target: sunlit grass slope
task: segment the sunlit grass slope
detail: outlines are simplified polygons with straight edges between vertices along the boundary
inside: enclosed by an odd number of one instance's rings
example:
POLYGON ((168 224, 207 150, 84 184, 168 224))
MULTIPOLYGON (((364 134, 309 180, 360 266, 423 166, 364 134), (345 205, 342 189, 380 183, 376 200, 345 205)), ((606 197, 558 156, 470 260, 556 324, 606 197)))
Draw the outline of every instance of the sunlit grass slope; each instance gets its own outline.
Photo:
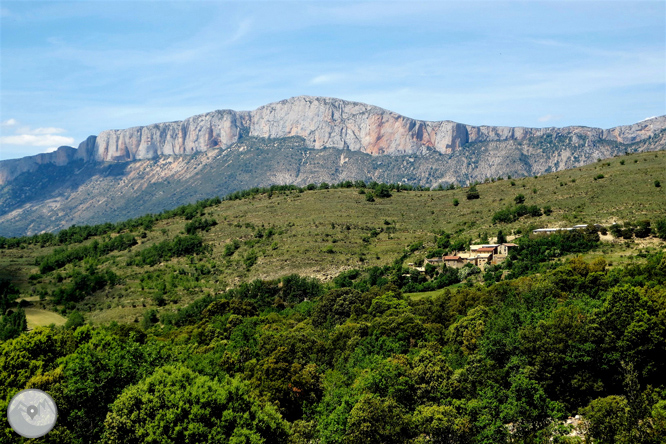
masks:
MULTIPOLYGON (((466 200, 466 190, 393 192, 392 197, 369 202, 356 188, 265 194, 240 200, 226 201, 205 210, 205 218, 214 218, 218 224, 201 234, 204 243, 212 248, 209 254, 171 259, 153 266, 127 266, 128 257, 165 240, 183 236, 188 221, 181 217, 158 221, 152 229, 134 231, 139 244, 127 251, 113 252, 95 261, 98 271, 113 270, 120 278, 118 285, 97 292, 78 304, 77 308, 93 321, 133 321, 149 308, 170 310, 205 293, 217 293, 245 281, 276 278, 293 273, 329 280, 344 270, 392 263, 409 246, 419 242, 425 243, 407 261, 422 260, 436 233, 443 230, 474 241, 484 234, 494 238, 499 228, 506 234, 523 233, 535 227, 562 226, 585 223, 610 223, 662 218, 666 213, 666 152, 622 156, 577 169, 529 178, 499 180, 478 185, 480 199, 466 200), (492 215, 513 203, 517 194, 524 194, 526 205, 551 206, 551 215, 533 218, 528 216, 510 224, 492 225, 492 215), (163 294, 166 304, 158 308, 155 302, 155 293, 163 294), (657 180, 664 186, 654 186, 657 180)), ((74 268, 84 270, 87 264, 70 264, 55 272, 39 275, 35 259, 51 252, 54 248, 31 245, 21 249, 0 250, 0 277, 10 278, 27 298, 48 292, 69 281, 74 268)), ((604 252, 621 261, 646 245, 630 245, 622 242, 604 252)), ((33 302, 36 308, 49 306, 48 300, 33 302)), ((96 240, 102 242, 114 235, 105 235, 96 240)), ((663 243, 656 242, 653 248, 663 248, 663 243)))

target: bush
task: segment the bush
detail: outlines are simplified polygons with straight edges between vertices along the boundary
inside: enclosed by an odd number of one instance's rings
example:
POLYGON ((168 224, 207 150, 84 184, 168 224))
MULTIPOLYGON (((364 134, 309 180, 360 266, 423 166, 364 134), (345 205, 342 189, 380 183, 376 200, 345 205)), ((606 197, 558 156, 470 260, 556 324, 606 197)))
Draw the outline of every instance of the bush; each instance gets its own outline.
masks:
POLYGON ((520 217, 524 216, 529 215, 533 217, 540 217, 542 213, 538 206, 535 205, 527 206, 523 204, 520 204, 514 207, 509 207, 505 209, 499 211, 494 214, 492 219, 492 223, 509 223, 517 221, 520 217))
POLYGON ((456 206, 456 208, 459 204, 459 200, 457 199, 453 199, 453 206, 456 206))
POLYGON ((200 230, 207 231, 213 226, 217 225, 217 221, 213 218, 207 219, 196 217, 193 220, 185 225, 185 230, 188 235, 193 235, 200 230))
POLYGON ((257 261, 258 257, 258 256, 255 250, 251 249, 246 255, 244 259, 244 263, 246 267, 247 270, 251 269, 253 265, 255 265, 257 261))
POLYGON ((375 193, 378 198, 388 198, 392 196, 390 192, 390 188, 385 184, 381 184, 375 189, 375 193))
POLYGON ((234 239, 231 243, 227 244, 226 244, 224 249, 223 254, 225 257, 229 257, 233 255, 240 247, 240 242, 236 239, 234 239))
POLYGON ((655 230, 654 230, 657 236, 658 237, 663 240, 666 240, 666 219, 660 219, 655 222, 655 230))
POLYGON ((128 259, 127 265, 131 265, 142 266, 147 265, 151 266, 159 264, 161 262, 169 260, 174 257, 181 257, 189 255, 205 253, 207 251, 201 238, 197 236, 187 236, 181 237, 177 236, 172 240, 166 240, 158 244, 145 249, 137 253, 128 259))
POLYGON ((658 188, 661 187, 660 181, 659 180, 655 180, 654 182, 654 186, 658 188))
POLYGON ((374 193, 367 193, 366 196, 366 201, 369 202, 374 202, 375 200, 373 194, 374 193))
POLYGON ((479 199, 480 195, 475 184, 468 189, 466 196, 467 200, 479 199))
POLYGON ((649 236, 652 230, 651 225, 649 220, 642 220, 637 223, 637 226, 634 232, 635 236, 638 238, 645 238, 649 236))
POLYGON ((515 196, 514 200, 516 204, 523 204, 525 201, 525 196, 522 194, 517 194, 519 195, 515 196))

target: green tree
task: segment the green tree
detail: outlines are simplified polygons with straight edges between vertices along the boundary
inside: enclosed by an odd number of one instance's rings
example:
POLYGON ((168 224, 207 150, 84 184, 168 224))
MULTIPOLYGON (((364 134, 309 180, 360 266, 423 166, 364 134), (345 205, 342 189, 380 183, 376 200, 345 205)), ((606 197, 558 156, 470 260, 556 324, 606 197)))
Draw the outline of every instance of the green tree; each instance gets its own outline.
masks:
POLYGON ((13 304, 15 300, 19 293, 19 289, 12 283, 8 280, 3 278, 0 281, 0 316, 4 315, 6 310, 13 304))
POLYGON ((364 395, 356 404, 351 411, 347 423, 347 432, 344 442, 352 444, 396 444, 406 442, 410 436, 410 419, 406 411, 394 400, 390 398, 383 398, 373 395, 364 395))
POLYGON ((507 241, 506 237, 502 231, 503 230, 498 230, 496 243, 500 244, 504 243, 508 242, 507 241))
POLYGON ((504 422, 512 422, 514 426, 514 435, 524 444, 542 442, 544 432, 553 421, 559 419, 563 416, 563 410, 561 405, 548 399, 540 385, 521 374, 512 377, 512 384, 508 394, 507 402, 502 407, 502 418, 504 422))
POLYGON ((453 406, 436 405, 434 406, 421 406, 417 408, 413 418, 413 423, 415 431, 419 436, 414 443, 442 443, 461 444, 471 442, 472 436, 472 425, 469 418, 459 414, 453 406))
POLYGON ((150 376, 133 386, 128 387, 114 402, 104 422, 105 434, 104 442, 109 444, 140 443, 235 443, 285 443, 288 433, 288 425, 271 404, 263 405, 252 395, 247 384, 235 378, 213 379, 196 373, 184 367, 167 366, 158 369, 150 376))
POLYGON ((85 320, 82 314, 79 312, 75 310, 68 316, 68 320, 65 324, 65 328, 75 329, 85 324, 85 320))
POLYGON ((629 418, 629 404, 624 396, 611 395, 607 397, 593 400, 582 412, 583 416, 587 422, 589 435, 595 439, 600 444, 613 444, 626 441, 622 440, 621 435, 630 429, 629 418))
POLYGON ((0 340, 4 341, 18 336, 23 332, 27 330, 27 324, 25 312, 22 308, 18 308, 16 311, 8 310, 0 319, 0 340))

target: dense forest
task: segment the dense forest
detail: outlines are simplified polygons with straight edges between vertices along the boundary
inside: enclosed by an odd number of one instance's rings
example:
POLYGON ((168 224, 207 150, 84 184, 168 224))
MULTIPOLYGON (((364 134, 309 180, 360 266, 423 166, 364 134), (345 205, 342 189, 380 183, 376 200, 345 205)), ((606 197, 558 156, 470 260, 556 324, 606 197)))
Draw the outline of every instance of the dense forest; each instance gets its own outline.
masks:
MULTIPOLYGON (((483 279, 465 279, 480 270, 454 271, 445 267, 429 267, 425 274, 409 273, 400 257, 390 266, 352 270, 327 283, 297 275, 247 282, 218 294, 209 294, 173 312, 146 311, 139 323, 89 325, 74 311, 64 327, 39 327, 27 334, 20 308, 9 309, 3 319, 6 340, 0 343, 0 409, 5 409, 13 395, 25 388, 40 388, 53 396, 60 410, 56 428, 37 442, 52 443, 501 443, 591 442, 600 443, 663 443, 666 436, 666 256, 662 251, 632 265, 610 267, 603 257, 587 262, 575 255, 598 247, 599 235, 592 228, 545 237, 523 237, 502 267, 487 269, 483 279), (406 296, 404 292, 443 288, 437 295, 406 296)), ((177 254, 179 248, 194 254, 208 254, 194 235, 131 257, 137 264, 150 264, 155 256, 177 254)), ((81 273, 81 286, 113 284, 113 274, 81 273)), ((437 254, 458 246, 452 236, 442 233, 436 240, 437 254)), ((0 283, 4 310, 18 291, 8 280, 0 283)), ((1 442, 23 442, 6 424, 0 437, 1 442)), ((132 241, 125 239, 103 248, 126 248, 132 241)), ((57 260, 39 265, 57 269, 57 260)), ((207 222, 196 222, 204 230, 207 222)))

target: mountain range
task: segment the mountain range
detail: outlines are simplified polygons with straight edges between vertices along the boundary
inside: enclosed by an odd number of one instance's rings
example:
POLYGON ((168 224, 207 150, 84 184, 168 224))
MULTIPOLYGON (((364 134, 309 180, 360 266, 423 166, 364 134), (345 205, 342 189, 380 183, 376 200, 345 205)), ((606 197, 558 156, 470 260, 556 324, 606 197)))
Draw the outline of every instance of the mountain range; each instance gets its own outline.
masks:
POLYGON ((263 106, 253 111, 219 110, 178 121, 119 130, 108 130, 89 137, 76 148, 64 146, 54 152, 0 162, 0 236, 12 236, 56 230, 72 225, 115 221, 170 208, 195 200, 257 186, 280 184, 332 183, 348 180, 409 183, 430 186, 468 183, 496 177, 537 175, 576 167, 624 153, 666 149, 666 116, 652 118, 634 124, 607 129, 573 126, 561 128, 534 128, 467 125, 450 121, 419 121, 374 106, 332 98, 300 96, 263 106))

